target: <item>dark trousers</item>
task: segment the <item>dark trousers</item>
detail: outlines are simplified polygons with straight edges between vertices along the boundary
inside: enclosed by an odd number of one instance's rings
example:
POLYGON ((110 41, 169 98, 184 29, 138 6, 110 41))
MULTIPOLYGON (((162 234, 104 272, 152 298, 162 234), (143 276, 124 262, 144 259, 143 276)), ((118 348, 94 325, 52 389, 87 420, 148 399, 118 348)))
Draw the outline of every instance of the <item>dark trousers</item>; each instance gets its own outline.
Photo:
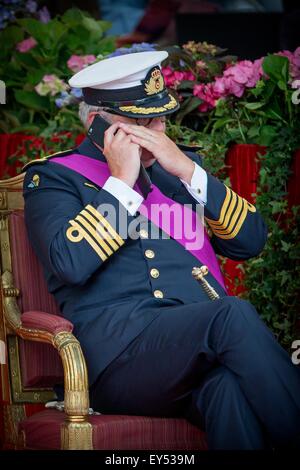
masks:
POLYGON ((262 321, 253 306, 249 302, 230 297, 225 297, 220 300, 161 308, 161 314, 128 346, 124 352, 105 369, 91 389, 91 406, 102 413, 157 416, 183 416, 206 431, 209 449, 260 449, 269 446, 284 446, 290 444, 300 433, 300 370, 292 363, 290 358, 277 342, 272 333, 262 321))

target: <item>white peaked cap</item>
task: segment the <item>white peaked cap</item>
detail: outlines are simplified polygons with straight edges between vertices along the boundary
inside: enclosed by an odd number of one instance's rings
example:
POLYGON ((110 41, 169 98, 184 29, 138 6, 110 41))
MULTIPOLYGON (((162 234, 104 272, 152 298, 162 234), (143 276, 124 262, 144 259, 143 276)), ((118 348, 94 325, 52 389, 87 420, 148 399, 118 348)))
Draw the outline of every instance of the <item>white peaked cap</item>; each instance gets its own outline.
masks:
POLYGON ((131 53, 105 59, 101 61, 86 67, 74 75, 69 81, 71 87, 79 88, 92 87, 90 88, 111 90, 116 89, 129 88, 141 85, 141 80, 143 80, 151 68, 158 65, 169 56, 166 51, 147 51, 145 52, 131 53))

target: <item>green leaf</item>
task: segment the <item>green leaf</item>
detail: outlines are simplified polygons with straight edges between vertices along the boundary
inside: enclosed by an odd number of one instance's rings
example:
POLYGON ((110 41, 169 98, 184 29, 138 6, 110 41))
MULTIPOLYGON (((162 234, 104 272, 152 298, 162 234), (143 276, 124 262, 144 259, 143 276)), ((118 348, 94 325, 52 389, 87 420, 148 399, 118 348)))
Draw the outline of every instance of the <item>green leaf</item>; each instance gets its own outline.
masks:
POLYGON ((33 56, 31 52, 25 53, 24 54, 17 52, 15 58, 16 56, 16 60, 18 63, 20 65, 28 70, 31 69, 35 69, 39 67, 39 65, 35 58, 33 56))
POLYGON ((259 127, 257 125, 253 125, 253 126, 249 128, 248 132, 248 136, 251 138, 253 138, 259 136, 259 127))
POLYGON ((259 143, 261 145, 269 146, 273 141, 276 137, 277 133, 277 129, 273 126, 269 125, 265 125, 260 128, 260 129, 258 141, 257 143, 259 143))
POLYGON ((235 120, 230 118, 224 117, 225 118, 218 119, 213 126, 213 128, 212 132, 214 132, 227 124, 231 122, 235 122, 235 120))
POLYGON ((63 14, 61 18, 63 22, 73 27, 78 25, 81 24, 82 20, 83 20, 84 16, 83 12, 77 8, 72 8, 70 9, 69 9, 63 14))
POLYGON ((187 89, 193 89, 195 85, 195 81, 191 80, 183 80, 179 85, 177 88, 178 90, 187 89))
POLYGON ((215 115, 218 117, 222 117, 224 114, 228 114, 228 104, 226 100, 227 99, 221 98, 217 100, 215 111, 215 115))
POLYGON ((21 28, 16 26, 9 26, 0 32, 0 42, 1 46, 0 53, 0 57, 4 56, 2 55, 4 51, 10 51, 10 55, 11 53, 11 49, 19 42, 24 38, 24 34, 21 28))
POLYGON ((279 81, 286 83, 288 82, 289 76, 288 70, 289 62, 288 58, 286 57, 275 55, 269 55, 265 57, 262 65, 263 71, 267 74, 270 79, 278 84, 279 81))
POLYGON ((257 82, 255 87, 251 89, 249 89, 249 92, 255 96, 259 96, 260 95, 264 92, 264 87, 265 89, 266 81, 265 83, 262 79, 257 82))
POLYGON ((291 244, 286 242, 282 240, 281 239, 282 251, 287 252, 291 249, 292 245, 291 244))
POLYGON ((271 207, 272 208, 271 213, 274 214, 281 212, 283 209, 283 201, 270 201, 269 204, 271 207))
POLYGON ((280 107, 278 101, 276 100, 272 100, 264 110, 264 116, 271 119, 275 120, 284 121, 284 117, 282 114, 284 110, 280 107))
POLYGON ((25 18, 17 20, 18 24, 20 24, 30 36, 34 37, 37 41, 43 43, 47 40, 49 32, 48 29, 47 24, 42 23, 39 21, 35 19, 31 18, 25 18))
POLYGON ((287 89, 287 82, 286 84, 283 80, 279 80, 277 84, 280 89, 284 91, 288 90, 287 89))
POLYGON ((82 24, 84 28, 93 33, 96 33, 100 35, 98 36, 101 36, 103 31, 102 30, 101 23, 92 18, 86 17, 82 19, 82 24))
POLYGON ((56 44, 60 42, 62 38, 66 33, 66 26, 61 22, 56 19, 53 19, 47 24, 48 28, 48 35, 50 40, 52 40, 47 43, 47 45, 49 49, 53 49, 56 44))
POLYGON ((36 85, 42 80, 43 76, 47 74, 48 70, 39 68, 39 69, 30 70, 27 75, 26 78, 26 83, 28 83, 32 85, 36 85))
POLYGON ((48 111, 49 107, 49 99, 45 97, 39 95, 35 92, 32 92, 20 90, 16 90, 15 93, 15 98, 17 102, 29 108, 31 108, 37 111, 48 111))
POLYGON ((263 102, 256 102, 254 103, 245 103, 245 107, 250 110, 255 110, 260 108, 264 106, 266 104, 263 102))

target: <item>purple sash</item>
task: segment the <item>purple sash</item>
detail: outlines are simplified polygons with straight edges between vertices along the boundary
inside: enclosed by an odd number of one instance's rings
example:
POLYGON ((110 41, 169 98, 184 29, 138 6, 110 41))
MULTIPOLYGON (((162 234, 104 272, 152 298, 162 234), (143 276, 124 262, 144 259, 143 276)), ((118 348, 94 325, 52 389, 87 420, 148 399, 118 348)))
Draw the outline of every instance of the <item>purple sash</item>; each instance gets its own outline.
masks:
MULTIPOLYGON (((152 184, 152 190, 139 208, 139 212, 177 241, 203 264, 208 266, 210 272, 222 287, 226 290, 222 274, 220 270, 219 264, 205 229, 196 213, 191 209, 185 205, 177 203, 163 194, 156 186, 152 184), (201 246, 191 247, 193 238, 195 233, 199 233, 203 234, 201 246), (163 217, 164 207, 168 213, 168 217, 163 217), (172 221, 169 216, 171 211, 174 215, 172 221), (174 218, 176 216, 176 225, 174 218)), ((78 154, 72 154, 61 158, 55 157, 48 161, 60 164, 82 175, 99 186, 102 187, 110 175, 109 168, 107 164, 98 160, 78 154)), ((139 191, 135 185, 134 190, 139 191)))

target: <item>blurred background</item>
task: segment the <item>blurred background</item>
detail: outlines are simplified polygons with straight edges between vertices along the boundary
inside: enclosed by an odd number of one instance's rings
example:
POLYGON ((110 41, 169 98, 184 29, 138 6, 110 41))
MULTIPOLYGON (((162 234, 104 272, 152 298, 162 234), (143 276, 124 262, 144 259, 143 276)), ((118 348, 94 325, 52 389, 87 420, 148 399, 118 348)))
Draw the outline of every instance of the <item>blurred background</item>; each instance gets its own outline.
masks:
POLYGON ((52 16, 63 12, 72 6, 76 6, 91 13, 96 18, 110 21, 112 25, 107 34, 118 36, 118 45, 135 42, 149 42, 156 41, 159 45, 183 44, 190 40, 199 41, 206 41, 228 49, 228 53, 237 55, 241 58, 254 58, 282 49, 294 50, 299 44, 300 3, 296 0, 152 0, 55 0, 50 2, 43 2, 48 8, 52 16))

